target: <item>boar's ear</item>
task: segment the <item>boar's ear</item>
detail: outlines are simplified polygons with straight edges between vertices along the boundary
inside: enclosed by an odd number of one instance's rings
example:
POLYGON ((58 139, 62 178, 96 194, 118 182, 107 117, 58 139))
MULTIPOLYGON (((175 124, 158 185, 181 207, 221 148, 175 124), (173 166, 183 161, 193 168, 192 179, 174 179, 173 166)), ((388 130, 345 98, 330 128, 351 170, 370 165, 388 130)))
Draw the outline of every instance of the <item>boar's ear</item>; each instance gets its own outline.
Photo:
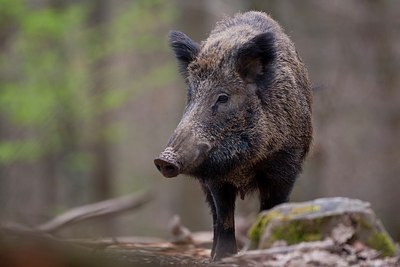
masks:
POLYGON ((274 61, 276 57, 275 52, 274 41, 274 37, 272 33, 268 32, 257 35, 248 41, 239 48, 237 56, 236 69, 240 76, 245 82, 250 83, 255 83, 265 75, 268 71, 268 68, 273 61, 274 61))
POLYGON ((169 34, 169 41, 170 45, 173 50, 178 61, 180 71, 186 78, 187 74, 187 68, 190 63, 194 60, 197 55, 199 51, 199 45, 188 37, 188 36, 181 32, 177 31, 171 31, 169 34))

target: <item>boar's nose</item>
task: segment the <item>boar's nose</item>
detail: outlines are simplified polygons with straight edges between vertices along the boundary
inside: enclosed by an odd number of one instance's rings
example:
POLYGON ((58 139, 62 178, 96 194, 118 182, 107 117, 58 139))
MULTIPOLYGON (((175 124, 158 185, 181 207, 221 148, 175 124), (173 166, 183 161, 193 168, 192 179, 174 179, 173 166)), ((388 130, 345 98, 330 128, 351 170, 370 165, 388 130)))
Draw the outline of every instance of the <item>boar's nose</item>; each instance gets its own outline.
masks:
POLYGON ((164 176, 168 178, 176 177, 179 173, 179 167, 175 164, 174 163, 164 159, 158 158, 154 160, 154 162, 157 168, 163 175, 164 176))

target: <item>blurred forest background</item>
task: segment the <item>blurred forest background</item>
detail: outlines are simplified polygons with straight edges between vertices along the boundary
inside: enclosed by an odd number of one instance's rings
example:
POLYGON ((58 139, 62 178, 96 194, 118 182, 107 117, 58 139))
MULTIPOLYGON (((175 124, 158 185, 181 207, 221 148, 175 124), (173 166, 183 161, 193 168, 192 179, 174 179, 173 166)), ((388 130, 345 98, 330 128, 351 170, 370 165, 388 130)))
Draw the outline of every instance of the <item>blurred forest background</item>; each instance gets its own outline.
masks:
MULTIPOLYGON (((160 0, 0 0, 0 222, 35 226, 73 207, 150 188, 157 196, 152 202, 140 210, 117 217, 106 223, 86 223, 65 231, 64 235, 99 237, 109 235, 168 236, 167 223, 174 214, 179 214, 184 224, 193 230, 211 230, 211 217, 197 182, 187 177, 164 179, 154 167, 153 160, 162 150, 179 120, 185 104, 185 85, 178 73, 175 60, 167 42, 168 30, 181 30, 197 41, 204 39, 217 21, 239 11, 264 10, 280 23, 295 43, 309 70, 310 76, 316 88, 314 95, 314 112, 315 134, 313 148, 292 196, 292 202, 328 196, 347 196, 369 201, 395 239, 400 240, 400 19, 400 2, 395 0, 339 0, 335 1, 239 0, 164 1, 160 0)), ((238 215, 255 216, 258 207, 254 199, 239 202, 238 215)))

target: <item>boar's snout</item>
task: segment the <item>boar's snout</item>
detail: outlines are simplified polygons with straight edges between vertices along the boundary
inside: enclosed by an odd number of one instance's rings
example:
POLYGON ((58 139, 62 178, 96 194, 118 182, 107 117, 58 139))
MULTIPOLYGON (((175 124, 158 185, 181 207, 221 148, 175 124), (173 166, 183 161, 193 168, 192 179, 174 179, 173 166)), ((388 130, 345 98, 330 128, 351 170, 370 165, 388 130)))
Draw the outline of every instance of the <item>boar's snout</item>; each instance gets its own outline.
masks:
POLYGON ((154 162, 157 168, 162 174, 164 176, 168 178, 176 177, 178 174, 183 173, 188 174, 191 170, 200 165, 207 155, 211 147, 208 143, 201 142, 193 147, 180 146, 180 148, 186 148, 184 149, 179 149, 168 146, 160 155, 159 157, 154 160, 154 162), (179 150, 176 153, 175 150, 179 150))
POLYGON ((168 178, 176 177, 180 172, 180 168, 179 164, 177 160, 177 155, 173 150, 171 147, 167 147, 160 155, 159 157, 154 160, 154 162, 157 168, 163 175, 164 176, 168 178))
POLYGON ((178 165, 161 158, 158 158, 154 160, 154 162, 157 168, 163 175, 164 176, 168 178, 176 177, 179 173, 179 169, 178 165))
POLYGON ((176 177, 179 173, 179 167, 175 164, 167 161, 160 158, 158 158, 154 160, 154 162, 157 168, 163 175, 164 176, 168 178, 176 177))

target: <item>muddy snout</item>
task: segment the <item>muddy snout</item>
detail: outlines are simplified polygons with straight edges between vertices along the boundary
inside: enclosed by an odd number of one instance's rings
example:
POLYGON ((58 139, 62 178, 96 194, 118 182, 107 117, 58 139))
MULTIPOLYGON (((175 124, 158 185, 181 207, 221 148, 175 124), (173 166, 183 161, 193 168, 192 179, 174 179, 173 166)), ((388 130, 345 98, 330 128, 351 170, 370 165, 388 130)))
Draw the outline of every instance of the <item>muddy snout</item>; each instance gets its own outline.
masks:
POLYGON ((162 174, 164 176, 168 178, 176 177, 180 172, 180 167, 177 160, 177 156, 176 154, 171 147, 167 147, 159 156, 159 157, 154 160, 154 162, 157 168, 162 174))
POLYGON ((167 147, 154 161, 156 168, 161 172, 164 177, 170 178, 175 177, 181 173, 190 173, 190 170, 197 166, 203 161, 207 154, 210 149, 210 145, 206 143, 200 143, 194 148, 183 151, 176 153, 172 147, 167 147))

